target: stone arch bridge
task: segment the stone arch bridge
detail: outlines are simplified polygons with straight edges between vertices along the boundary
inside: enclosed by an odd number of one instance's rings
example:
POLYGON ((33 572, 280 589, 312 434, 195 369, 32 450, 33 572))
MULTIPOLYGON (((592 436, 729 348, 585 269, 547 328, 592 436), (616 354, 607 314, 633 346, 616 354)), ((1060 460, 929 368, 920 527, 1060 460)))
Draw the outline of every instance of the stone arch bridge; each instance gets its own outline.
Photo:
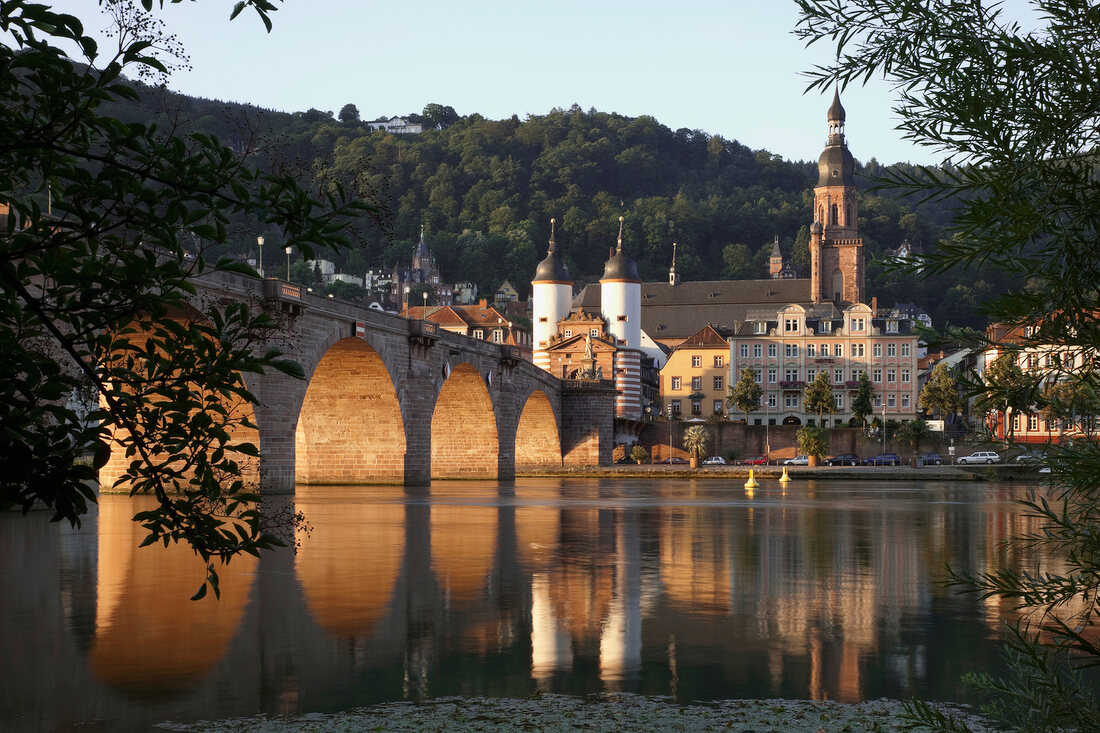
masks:
MULTIPOLYGON (((231 299, 252 300, 278 313, 287 326, 282 350, 304 368, 305 381, 277 373, 244 376, 258 403, 252 410, 260 452, 258 478, 263 492, 292 493, 296 484, 426 484, 433 478, 513 479, 517 470, 611 463, 615 390, 610 380, 560 380, 523 359, 517 347, 481 341, 438 329, 435 323, 407 319, 309 293, 302 287, 272 277, 265 280, 227 273, 211 273, 195 278, 194 306, 201 313, 205 304, 231 299)), ((110 485, 122 470, 122 456, 113 456, 100 473, 101 485, 110 485)))

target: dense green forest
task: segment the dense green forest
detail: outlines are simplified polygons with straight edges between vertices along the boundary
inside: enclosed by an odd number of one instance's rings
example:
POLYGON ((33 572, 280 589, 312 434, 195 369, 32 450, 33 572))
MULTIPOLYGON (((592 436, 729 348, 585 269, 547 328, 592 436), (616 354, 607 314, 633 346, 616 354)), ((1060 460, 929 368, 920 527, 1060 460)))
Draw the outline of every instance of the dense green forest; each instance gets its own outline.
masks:
MULTIPOLYGON (((672 130, 649 116, 633 118, 575 106, 521 119, 488 120, 475 113, 461 118, 451 108, 432 103, 422 113, 403 115, 425 124, 422 135, 397 135, 369 129, 350 103, 338 115, 313 109, 290 114, 177 95, 145 87, 141 105, 111 111, 127 120, 152 122, 216 135, 260 166, 297 166, 305 176, 341 181, 383 208, 388 227, 365 224, 356 235, 362 246, 337 264, 349 273, 409 262, 422 224, 427 226, 429 245, 448 281, 474 281, 482 292, 491 292, 507 278, 526 296, 535 266, 544 254, 552 217, 557 220, 557 239, 578 285, 598 279, 617 236, 619 215, 625 216, 624 244, 645 280, 666 279, 674 241, 678 243, 678 267, 684 280, 765 277, 773 239, 778 236, 785 257, 805 266, 818 150, 806 150, 809 160, 793 162, 699 130, 672 130)), ((924 278, 897 272, 881 259, 885 250, 896 248, 905 240, 933 252, 952 211, 944 201, 918 205, 870 190, 884 167, 873 159, 856 165, 861 190, 859 225, 867 253, 868 292, 883 305, 912 301, 931 312, 936 325, 984 326, 979 303, 1010 285, 1000 273, 956 272, 924 278)), ((254 252, 256 235, 263 234, 270 245, 263 254, 271 267, 283 261, 278 232, 257 231, 242 221, 227 254, 254 252)), ((855 153, 860 141, 848 140, 855 153)))

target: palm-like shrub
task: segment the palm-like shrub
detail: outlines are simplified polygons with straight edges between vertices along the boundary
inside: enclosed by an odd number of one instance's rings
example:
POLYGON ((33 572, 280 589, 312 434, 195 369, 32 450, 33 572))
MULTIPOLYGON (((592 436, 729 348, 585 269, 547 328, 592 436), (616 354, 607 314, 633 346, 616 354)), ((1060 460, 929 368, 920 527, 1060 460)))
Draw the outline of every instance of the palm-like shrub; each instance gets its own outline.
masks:
POLYGON ((695 425, 686 429, 683 435, 682 444, 689 455, 691 468, 697 468, 699 464, 699 458, 706 454, 707 447, 710 441, 710 433, 703 425, 695 425))

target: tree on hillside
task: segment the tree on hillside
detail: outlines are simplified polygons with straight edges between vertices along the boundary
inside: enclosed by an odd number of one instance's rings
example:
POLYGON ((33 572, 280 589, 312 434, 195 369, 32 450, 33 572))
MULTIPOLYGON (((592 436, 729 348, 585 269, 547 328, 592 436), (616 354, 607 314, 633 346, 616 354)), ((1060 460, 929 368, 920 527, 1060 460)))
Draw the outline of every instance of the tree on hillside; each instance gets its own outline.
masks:
POLYGON ((352 103, 348 103, 341 108, 338 114, 338 121, 345 124, 360 123, 360 113, 356 105, 352 103))
POLYGON ((874 402, 875 392, 872 384, 865 371, 860 373, 859 384, 856 394, 852 398, 851 409, 855 418, 864 426, 866 426, 866 419, 874 410, 874 402))
POLYGON ((759 409, 761 405, 761 399, 763 392, 761 385, 757 383, 755 370, 747 367, 742 370, 739 380, 729 390, 726 400, 727 407, 735 407, 744 413, 746 425, 748 424, 749 414, 759 409))
POLYGON ((446 106, 435 103, 429 103, 424 108, 422 113, 423 117, 428 123, 428 127, 435 129, 445 129, 455 124, 460 118, 456 111, 450 105, 446 106))
MULTIPOLYGON (((797 0, 802 15, 796 32, 809 43, 825 42, 837 60, 813 72, 813 86, 827 88, 881 76, 894 85, 902 134, 947 159, 943 170, 894 171, 885 184, 926 198, 951 199, 957 207, 949 238, 921 263, 932 274, 967 266, 1008 273, 1033 286, 1015 288, 983 305, 996 320, 1012 325, 1041 326, 1024 339, 1024 346, 1053 346, 1067 353, 1095 353, 1100 255, 1096 242, 1100 204, 1095 151, 1100 148, 1095 71, 1100 65, 1100 10, 1089 0, 1034 0, 1034 31, 1005 19, 1000 4, 938 0, 797 0)), ((1095 507, 1100 505, 1100 445, 1090 440, 1053 449, 1051 485, 1033 489, 1024 506, 1039 525, 1031 534, 1010 539, 1009 547, 1039 559, 1026 573, 1001 568, 973 577, 954 575, 959 587, 1021 605, 1024 620, 1009 627, 1004 664, 995 672, 975 672, 967 678, 990 697, 983 709, 999 730, 1100 730, 1100 712, 1092 683, 1081 678, 1080 668, 1100 664, 1100 644, 1096 643, 1100 566, 1095 507), (1074 559, 1051 568, 1046 557, 1074 559)), ((967 725, 923 704, 913 709, 915 721, 941 731, 970 731, 967 725)), ((1072 376, 1095 390, 1098 380, 1094 365, 1076 369, 1054 365, 1042 376, 1049 382, 1072 376)))
POLYGON ((957 381, 945 362, 940 361, 933 369, 926 384, 919 394, 919 406, 928 412, 944 416, 962 414, 963 406, 957 381))
POLYGON ((722 257, 725 267, 721 276, 726 279, 744 279, 750 277, 754 269, 754 262, 748 246, 744 244, 727 244, 722 251, 722 257))
MULTIPOLYGON (((125 122, 102 110, 138 98, 134 86, 122 77, 164 74, 178 48, 151 12, 154 0, 142 0, 143 9, 131 3, 101 3, 116 28, 117 49, 100 48, 82 29, 101 20, 56 12, 44 5, 0 2, 0 22, 7 31, 0 47, 0 95, 6 102, 0 133, 10 144, 0 148, 0 206, 6 215, 0 235, 0 355, 8 371, 0 386, 5 407, 0 421, 0 511, 45 504, 58 519, 77 524, 93 500, 96 471, 113 451, 127 460, 121 482, 133 492, 155 496, 157 506, 136 516, 148 533, 145 542, 187 542, 207 565, 207 580, 196 595, 218 590, 215 563, 280 544, 257 504, 256 489, 241 478, 246 465, 256 460, 257 445, 245 436, 255 429, 245 406, 256 401, 244 377, 270 369, 301 377, 301 369, 271 348, 278 324, 263 310, 240 303, 211 303, 198 311, 189 300, 191 276, 206 270, 254 275, 248 266, 208 256, 226 243, 231 221, 246 220, 309 257, 318 248, 336 249, 348 244, 342 232, 360 216, 375 211, 356 197, 347 197, 338 179, 321 177, 308 185, 274 162, 258 173, 232 149, 208 136, 183 134, 171 126, 125 122), (90 392, 99 406, 84 415, 71 404, 70 394, 90 392)), ((247 0, 234 13, 250 6, 268 26, 274 6, 266 0, 247 0)))
POLYGON ((817 413, 819 426, 824 414, 831 413, 836 407, 828 370, 821 370, 816 376, 813 382, 806 386, 804 396, 804 406, 807 411, 817 413))

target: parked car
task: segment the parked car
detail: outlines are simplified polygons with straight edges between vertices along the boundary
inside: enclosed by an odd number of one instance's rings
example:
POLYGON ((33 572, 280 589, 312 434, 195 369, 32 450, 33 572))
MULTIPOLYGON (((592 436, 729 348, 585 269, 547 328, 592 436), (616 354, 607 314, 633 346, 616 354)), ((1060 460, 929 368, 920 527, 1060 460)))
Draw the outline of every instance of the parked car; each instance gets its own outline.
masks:
POLYGON ((782 465, 809 465, 809 455, 798 455, 793 458, 785 460, 782 465))
POLYGON ((861 465, 862 460, 858 455, 851 453, 843 453, 824 460, 824 465, 829 466, 856 466, 861 465))
POLYGON ((703 465, 726 465, 727 461, 723 457, 719 456, 712 456, 703 460, 703 465))
POLYGON ((1041 463, 1045 461, 1047 457, 1045 453, 1041 451, 1035 452, 1026 452, 1016 457, 1015 461, 1019 463, 1041 463))
POLYGON ((938 453, 925 453, 920 456, 920 459, 924 465, 943 465, 943 457, 938 453))
POLYGON ((768 463, 768 459, 764 456, 756 456, 754 457, 747 458, 739 462, 741 466, 742 465, 765 465, 768 463))
POLYGON ((999 463, 1001 458, 996 452, 990 451, 978 451, 966 456, 959 457, 956 462, 961 465, 984 463, 986 464, 999 463))
POLYGON ((659 464, 669 465, 670 464, 686 464, 689 462, 687 460, 677 456, 672 456, 674 457, 667 458, 659 462, 659 464))
POLYGON ((881 453, 864 460, 864 465, 877 466, 899 466, 901 462, 900 457, 895 453, 881 453))

